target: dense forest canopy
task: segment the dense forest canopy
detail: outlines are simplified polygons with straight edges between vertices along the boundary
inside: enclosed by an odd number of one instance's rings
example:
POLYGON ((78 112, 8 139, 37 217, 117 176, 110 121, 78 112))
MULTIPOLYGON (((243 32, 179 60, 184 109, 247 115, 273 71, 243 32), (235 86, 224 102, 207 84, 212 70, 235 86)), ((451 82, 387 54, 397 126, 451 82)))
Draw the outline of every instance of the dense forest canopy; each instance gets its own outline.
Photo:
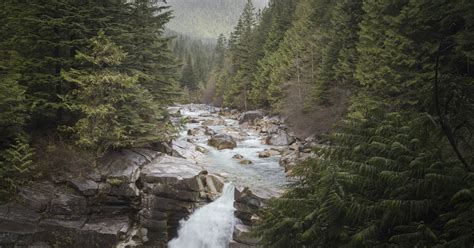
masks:
POLYGON ((474 5, 468 1, 389 1, 273 0, 260 16, 249 0, 233 32, 226 42, 226 49, 217 49, 224 54, 207 87, 214 93, 212 100, 215 104, 244 109, 267 108, 288 118, 293 127, 305 130, 314 128, 326 140, 314 148, 319 156, 299 164, 294 170, 297 181, 282 198, 274 200, 265 212, 255 232, 263 237, 264 245, 270 247, 470 247, 474 242, 474 147, 473 126, 474 122, 473 25, 472 21, 474 5))
POLYGON ((178 95, 178 62, 168 47, 169 39, 163 36, 165 25, 171 18, 171 12, 159 1, 147 0, 125 1, 87 1, 54 0, 48 1, 2 1, 0 11, 1 24, 0 29, 0 78, 1 82, 0 145, 0 198, 5 199, 17 186, 58 166, 52 158, 52 153, 59 159, 70 156, 87 157, 81 154, 85 151, 93 158, 99 157, 110 150, 134 146, 149 146, 168 139, 172 133, 163 107, 169 105, 178 95))
POLYGON ((267 1, 205 0, 169 0, 167 4, 152 0, 107 0, 101 1, 69 0, 1 1, 0 8, 0 201, 11 199, 18 187, 43 176, 63 162, 60 157, 72 157, 93 162, 109 151, 133 147, 157 148, 161 142, 171 140, 176 133, 165 107, 178 102, 200 102, 243 111, 261 109, 270 114, 281 116, 298 138, 315 137, 318 142, 313 148, 316 156, 299 163, 293 170, 293 182, 282 197, 271 201, 262 212, 254 230, 266 247, 473 247, 474 240, 474 2, 467 0, 273 0, 267 1))

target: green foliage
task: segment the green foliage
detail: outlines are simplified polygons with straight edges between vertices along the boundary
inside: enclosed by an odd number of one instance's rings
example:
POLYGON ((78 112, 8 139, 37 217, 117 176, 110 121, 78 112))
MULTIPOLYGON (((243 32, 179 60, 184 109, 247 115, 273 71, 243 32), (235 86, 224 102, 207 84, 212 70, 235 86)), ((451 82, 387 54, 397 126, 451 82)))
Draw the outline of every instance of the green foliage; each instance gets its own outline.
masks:
POLYGON ((35 167, 33 163, 32 158, 34 151, 29 145, 25 138, 16 138, 14 142, 6 149, 0 152, 0 202, 3 202, 9 199, 12 195, 17 187, 29 182, 34 174, 35 167))
POLYGON ((18 80, 19 76, 14 74, 8 73, 8 67, 0 65, 0 109, 3 109, 0 113, 0 148, 7 146, 17 135, 17 134, 22 132, 27 119, 27 107, 25 103, 25 88, 18 84, 18 80))
POLYGON ((124 52, 101 32, 96 38, 91 39, 90 50, 84 53, 78 51, 77 59, 90 64, 91 68, 75 69, 62 73, 63 77, 69 82, 76 84, 77 88, 70 94, 66 96, 67 102, 71 110, 79 110, 83 116, 72 128, 73 132, 78 135, 78 144, 86 148, 94 150, 100 156, 108 150, 148 143, 160 140, 159 131, 165 131, 158 128, 159 113, 154 105, 152 97, 148 91, 138 84, 138 75, 131 76, 120 72, 117 68, 127 56, 124 52))
POLYGON ((368 111, 360 118, 348 118, 339 132, 333 134, 331 139, 332 145, 319 150, 319 159, 308 160, 294 169, 295 176, 303 178, 281 199, 275 200, 264 214, 263 223, 256 229, 264 238, 267 247, 336 247, 347 246, 351 247, 426 246, 444 245, 454 247, 467 247, 474 242, 474 226, 471 222, 473 204, 471 192, 474 185, 472 172, 466 171, 461 163, 454 158, 452 150, 446 149, 447 141, 441 136, 432 134, 428 137, 423 133, 419 132, 420 128, 431 130, 437 129, 425 114, 417 115, 402 113, 383 113, 386 106, 380 105, 376 108, 368 111), (454 222, 462 221, 462 233, 454 222), (455 199, 462 199, 458 204, 455 199))
MULTIPOLYGON (((308 160, 298 165, 292 172, 299 179, 282 198, 273 201, 263 213, 262 220, 255 232, 262 236, 265 247, 470 247, 474 244, 473 151, 473 78, 471 52, 473 41, 465 39, 471 35, 472 4, 464 1, 363 1, 362 5, 353 1, 340 1, 334 4, 320 5, 327 15, 320 13, 314 16, 311 26, 317 35, 313 44, 319 53, 314 73, 315 99, 324 100, 333 82, 356 91, 346 119, 330 137, 330 145, 321 147, 317 151, 318 158, 308 160), (358 37, 353 31, 360 22, 358 37), (360 86, 348 84, 357 82, 360 86)), ((280 86, 281 79, 270 82, 268 87, 275 100, 269 97, 271 103, 278 105, 285 88, 280 86)), ((274 59, 272 63, 280 63, 283 53, 282 47, 289 38, 285 37, 279 49, 280 59, 274 59)), ((298 49, 287 49, 290 59, 298 49)))

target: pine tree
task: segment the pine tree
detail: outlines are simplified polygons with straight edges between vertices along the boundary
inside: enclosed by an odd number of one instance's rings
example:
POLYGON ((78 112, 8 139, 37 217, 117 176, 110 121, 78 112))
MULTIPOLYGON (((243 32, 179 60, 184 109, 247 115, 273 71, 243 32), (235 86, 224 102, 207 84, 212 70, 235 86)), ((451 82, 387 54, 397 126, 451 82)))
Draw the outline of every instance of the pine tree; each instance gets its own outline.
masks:
POLYGON ((69 82, 76 84, 78 88, 65 97, 71 110, 78 110, 84 116, 71 128, 78 138, 77 143, 85 148, 93 150, 99 156, 111 149, 115 149, 124 147, 146 145, 153 142, 159 141, 166 132, 166 124, 160 129, 158 124, 160 117, 154 104, 151 94, 138 83, 139 75, 130 76, 118 70, 121 62, 125 59, 126 55, 123 51, 106 37, 102 31, 96 38, 91 39, 90 51, 77 53, 76 59, 89 63, 90 67, 79 69, 73 69, 62 73, 63 77, 69 82))
POLYGON ((186 87, 191 90, 196 90, 198 86, 197 78, 195 74, 194 67, 192 59, 190 55, 188 55, 185 66, 184 67, 181 80, 182 86, 186 87))

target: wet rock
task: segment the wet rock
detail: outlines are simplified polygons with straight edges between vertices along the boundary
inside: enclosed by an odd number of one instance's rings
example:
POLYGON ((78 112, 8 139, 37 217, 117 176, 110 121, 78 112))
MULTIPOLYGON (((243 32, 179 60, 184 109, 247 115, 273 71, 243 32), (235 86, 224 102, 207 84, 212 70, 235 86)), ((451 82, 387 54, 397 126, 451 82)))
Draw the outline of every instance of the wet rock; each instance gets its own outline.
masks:
POLYGON ((199 129, 196 128, 192 129, 188 129, 187 134, 187 135, 192 136, 197 134, 198 130, 199 129))
POLYGON ((276 134, 273 134, 268 137, 267 136, 266 143, 269 145, 282 146, 286 146, 292 144, 295 140, 295 138, 289 135, 288 134, 287 132, 283 130, 279 130, 276 134))
POLYGON ((231 136, 235 140, 240 141, 244 140, 244 137, 248 135, 247 134, 241 130, 237 128, 228 126, 227 125, 224 129, 224 133, 231 136))
POLYGON ((167 109, 169 114, 174 117, 180 117, 181 115, 181 108, 179 107, 170 107, 167 109))
POLYGON ((204 126, 205 130, 204 134, 207 135, 211 136, 216 134, 216 132, 212 129, 207 126, 204 126))
POLYGON ((243 165, 248 165, 252 164, 252 161, 245 159, 243 159, 238 162, 243 165))
POLYGON ((243 224, 250 226, 254 224, 254 220, 257 218, 257 214, 260 208, 264 207, 267 203, 270 197, 270 196, 263 195, 252 192, 249 188, 245 187, 236 187, 234 197, 235 216, 241 220, 243 224))
POLYGON ((245 244, 248 245, 258 245, 261 240, 260 238, 256 238, 251 235, 250 227, 245 225, 239 224, 234 225, 233 240, 239 243, 245 244))
POLYGON ((187 123, 200 123, 200 120, 196 118, 190 117, 189 116, 186 120, 187 123))
POLYGON ((211 118, 213 119, 209 119, 202 122, 201 125, 206 126, 212 126, 225 125, 225 123, 224 119, 220 118, 211 118))
POLYGON ((299 150, 292 150, 290 149, 282 155, 279 162, 280 166, 284 167, 286 172, 288 176, 292 176, 292 171, 295 166, 300 162, 305 160, 309 158, 313 158, 316 156, 313 152, 307 153, 300 152, 299 150))
POLYGON ((250 111, 242 113, 242 114, 239 120, 239 124, 243 124, 245 123, 249 125, 254 126, 257 122, 258 121, 262 119, 263 117, 262 113, 259 111, 250 111))
POLYGON ((197 149, 195 150, 204 154, 210 153, 209 152, 209 150, 204 147, 198 145, 197 144, 195 149, 197 149))
POLYGON ((280 155, 280 152, 276 150, 270 149, 266 149, 266 150, 259 152, 258 155, 260 158, 266 158, 274 156, 280 155))
POLYGON ((210 140, 209 138, 208 144, 211 146, 215 147, 220 150, 225 149, 232 149, 236 147, 237 145, 233 137, 229 135, 223 134, 217 134, 219 135, 212 136, 210 140))
POLYGON ((231 158, 239 160, 245 158, 243 156, 239 154, 236 154, 231 158))

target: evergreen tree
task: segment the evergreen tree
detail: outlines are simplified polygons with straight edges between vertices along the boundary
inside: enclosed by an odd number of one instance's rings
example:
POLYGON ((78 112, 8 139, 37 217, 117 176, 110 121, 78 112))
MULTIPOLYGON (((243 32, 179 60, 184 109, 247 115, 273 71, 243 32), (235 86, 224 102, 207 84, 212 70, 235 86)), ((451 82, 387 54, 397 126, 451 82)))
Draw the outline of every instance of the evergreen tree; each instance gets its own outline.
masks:
POLYGON ((447 2, 417 1, 364 1, 360 35, 357 47, 359 60, 354 72, 361 85, 344 122, 336 133, 331 134, 330 145, 317 148, 318 158, 309 160, 297 166, 293 171, 300 180, 292 186, 286 196, 272 202, 257 230, 268 247, 470 247, 474 242, 473 208, 472 139, 467 133, 472 131, 472 114, 473 109, 472 82, 471 62, 468 58, 470 53, 462 50, 472 46, 472 41, 457 37, 469 37, 468 20, 471 16, 460 1, 447 2))
POLYGON ((184 67, 181 80, 182 86, 186 87, 191 90, 196 90, 198 86, 197 78, 195 74, 194 67, 192 59, 190 55, 188 55, 186 63, 184 67))
POLYGON ((78 52, 77 59, 90 64, 90 68, 74 69, 61 73, 67 81, 77 85, 77 89, 68 95, 66 99, 71 109, 80 111, 83 116, 71 129, 78 137, 77 143, 85 148, 94 150, 99 157, 108 150, 137 145, 145 145, 159 140, 166 130, 158 125, 160 116, 156 109, 151 94, 138 83, 139 75, 130 76, 119 71, 118 67, 126 57, 125 53, 101 32, 96 38, 91 39, 90 50, 84 53, 78 52))

